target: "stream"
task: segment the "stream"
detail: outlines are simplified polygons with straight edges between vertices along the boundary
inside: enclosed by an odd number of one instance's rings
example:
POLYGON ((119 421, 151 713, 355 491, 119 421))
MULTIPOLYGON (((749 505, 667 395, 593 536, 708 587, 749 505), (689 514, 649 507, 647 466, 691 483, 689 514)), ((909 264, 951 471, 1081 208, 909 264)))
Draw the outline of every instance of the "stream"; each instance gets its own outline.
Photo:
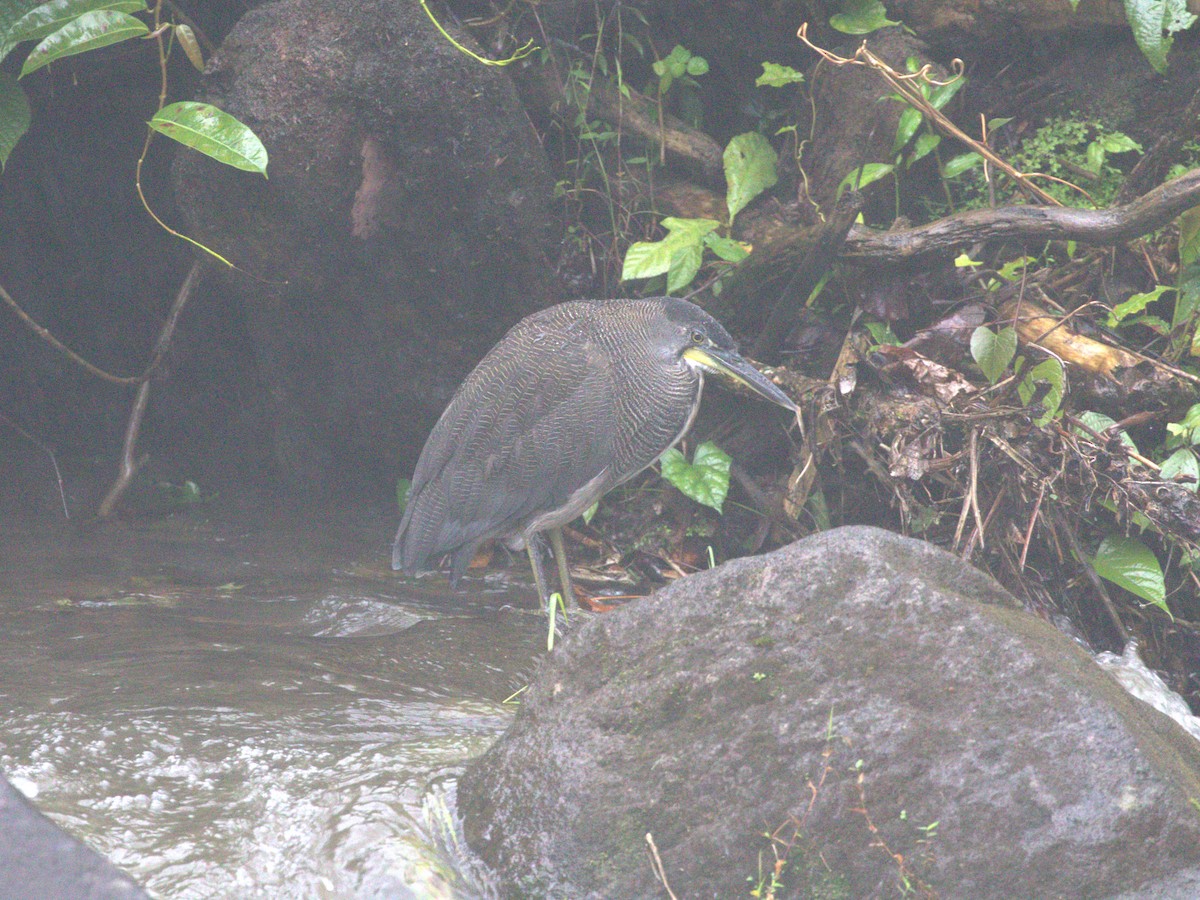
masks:
POLYGON ((465 580, 450 596, 444 578, 401 579, 387 566, 394 517, 378 511, 261 511, 230 519, 200 510, 156 519, 80 529, 71 523, 0 524, 0 768, 57 823, 98 850, 156 894, 166 898, 494 897, 486 871, 464 847, 453 810, 456 777, 510 722, 517 705, 507 698, 528 681, 546 637, 531 589, 514 588, 499 576, 465 580))

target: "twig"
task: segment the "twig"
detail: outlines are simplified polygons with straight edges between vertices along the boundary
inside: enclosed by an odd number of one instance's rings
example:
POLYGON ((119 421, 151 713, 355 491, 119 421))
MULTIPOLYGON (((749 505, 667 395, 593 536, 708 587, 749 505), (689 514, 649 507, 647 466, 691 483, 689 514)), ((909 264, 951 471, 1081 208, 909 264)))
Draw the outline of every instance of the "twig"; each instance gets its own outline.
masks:
POLYGON ((652 868, 656 879, 661 883, 671 900, 678 900, 677 896, 670 887, 659 853, 653 838, 652 833, 646 832, 645 839, 651 856, 652 868))
POLYGON ((135 476, 137 471, 146 462, 147 456, 135 460, 136 446, 150 391, 151 382, 150 377, 160 366, 170 345, 178 320, 200 277, 201 263, 197 259, 192 265, 179 290, 157 340, 144 379, 139 387, 129 414, 118 475, 103 500, 98 510, 99 519, 108 519, 135 476))
POLYGON ((70 515, 65 494, 62 476, 56 460, 56 456, 51 448, 36 438, 6 415, 0 412, 0 419, 20 435, 40 449, 49 457, 56 476, 57 484, 65 518, 70 520, 70 515))

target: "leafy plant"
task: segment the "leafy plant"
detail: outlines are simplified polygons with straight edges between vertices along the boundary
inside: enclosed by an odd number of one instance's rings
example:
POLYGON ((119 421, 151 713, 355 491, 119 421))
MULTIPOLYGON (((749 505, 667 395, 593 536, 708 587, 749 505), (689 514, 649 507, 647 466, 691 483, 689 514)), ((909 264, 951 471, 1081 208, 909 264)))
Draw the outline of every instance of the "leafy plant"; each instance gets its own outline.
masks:
MULTIPOLYGON (((144 0, 55 0, 39 4, 21 0, 0 5, 0 61, 24 42, 39 41, 26 56, 18 78, 25 77, 54 62, 134 38, 151 36, 151 27, 131 14, 152 12, 144 0)), ((266 174, 267 152, 250 128, 210 104, 175 103, 156 112, 149 127, 223 163, 245 170, 266 174)), ((31 119, 27 96, 15 79, 0 71, 0 170, 29 126, 31 119)), ((194 38, 186 26, 171 24, 164 26, 188 48, 194 48, 194 38)), ((156 25, 161 8, 161 1, 152 9, 156 25)))
MULTIPOLYGON (((626 252, 622 273, 622 280, 649 278, 665 274, 667 278, 667 293, 675 293, 689 286, 702 267, 705 249, 726 262, 739 262, 750 252, 745 245, 719 233, 721 223, 712 219, 667 217, 660 222, 669 234, 659 241, 641 241, 632 243, 626 252)), ((755 131, 732 138, 724 152, 724 167, 728 189, 726 200, 730 220, 759 194, 776 183, 777 155, 767 139, 755 131)))
POLYGON ((699 87, 692 77, 705 74, 710 70, 706 58, 695 55, 680 45, 676 45, 668 56, 656 61, 652 67, 654 73, 659 77, 658 92, 660 98, 667 93, 676 81, 692 87, 699 87))
POLYGON ((1091 564, 1098 575, 1155 605, 1170 615, 1165 598, 1166 591, 1163 571, 1154 553, 1139 540, 1119 535, 1110 535, 1101 543, 1091 564))
MULTIPOLYGON (((1038 427, 1043 427, 1053 420, 1060 410, 1066 386, 1065 372, 1062 364, 1057 358, 1051 357, 1034 366, 1027 371, 1017 385, 1018 394, 1023 404, 1028 406, 1043 387, 1045 391, 1041 398, 1043 413, 1033 421, 1038 427)), ((1019 359, 1016 368, 1020 370, 1023 359, 1019 359)))
POLYGON ((1010 326, 994 331, 986 326, 979 326, 972 334, 970 345, 971 354, 990 383, 996 384, 1015 356, 1017 347, 1017 336, 1014 328, 1010 326))
MULTIPOLYGON (((1172 45, 1174 33, 1188 29, 1198 18, 1188 11, 1186 0, 1124 0, 1124 11, 1136 43, 1151 66, 1160 74, 1164 74, 1167 67, 1167 57, 1172 45)), ((1072 9, 1077 8, 1078 0, 1071 0, 1072 9)))
POLYGON ((691 464, 676 447, 667 450, 660 459, 663 477, 688 497, 721 512, 729 487, 731 458, 713 442, 706 441, 697 446, 691 464))

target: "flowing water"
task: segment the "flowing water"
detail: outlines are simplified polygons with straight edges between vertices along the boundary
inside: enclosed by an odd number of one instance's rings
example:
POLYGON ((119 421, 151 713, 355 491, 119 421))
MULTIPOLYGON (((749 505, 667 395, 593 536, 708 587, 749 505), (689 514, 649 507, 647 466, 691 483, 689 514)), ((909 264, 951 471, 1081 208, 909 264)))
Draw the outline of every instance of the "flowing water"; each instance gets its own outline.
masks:
POLYGON ((443 579, 399 580, 386 564, 393 521, 385 515, 294 513, 231 522, 195 512, 148 522, 79 529, 60 525, 0 526, 0 768, 59 824, 103 853, 153 892, 166 898, 491 897, 486 871, 463 848, 452 806, 456 775, 508 725, 516 706, 504 701, 527 681, 545 641, 545 624, 528 589, 512 590, 504 581, 466 580, 451 597, 443 579))

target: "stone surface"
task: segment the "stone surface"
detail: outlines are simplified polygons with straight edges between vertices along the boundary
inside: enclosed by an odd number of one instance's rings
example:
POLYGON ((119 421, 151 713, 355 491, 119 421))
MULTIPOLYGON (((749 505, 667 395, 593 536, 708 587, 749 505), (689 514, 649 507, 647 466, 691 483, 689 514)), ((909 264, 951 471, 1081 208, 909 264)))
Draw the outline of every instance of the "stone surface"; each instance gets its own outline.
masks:
MULTIPOLYGON (((242 268, 238 272, 213 266, 200 293, 219 290, 242 300, 263 384, 261 417, 272 431, 275 462, 287 483, 306 494, 323 489, 334 475, 369 484, 388 483, 414 462, 424 437, 461 379, 513 322, 550 302, 556 251, 549 165, 505 71, 477 63, 440 34, 420 6, 407 0, 373 0, 350 4, 329 0, 281 0, 250 11, 232 30, 208 65, 200 99, 216 104, 254 129, 269 152, 268 179, 220 165, 196 153, 179 152, 174 168, 176 197, 192 235, 242 268)), ((456 41, 481 51, 468 34, 446 22, 456 41)))
POLYGON ((74 900, 149 900, 149 896, 139 885, 97 853, 62 830, 39 811, 1 775, 0 778, 0 896, 8 900, 48 900, 53 897, 74 900))
POLYGON ((930 545, 862 526, 823 533, 761 557, 731 562, 584 624, 543 664, 510 731, 463 776, 458 793, 469 843, 501 873, 509 897, 659 897, 644 839, 651 832, 671 887, 680 898, 743 897, 784 859, 777 897, 896 897, 904 883, 918 895, 961 898, 1159 896, 1158 889, 1185 890, 1200 873, 1200 746, 1174 723, 1126 694, 1082 649, 1022 609, 993 580, 930 545))

